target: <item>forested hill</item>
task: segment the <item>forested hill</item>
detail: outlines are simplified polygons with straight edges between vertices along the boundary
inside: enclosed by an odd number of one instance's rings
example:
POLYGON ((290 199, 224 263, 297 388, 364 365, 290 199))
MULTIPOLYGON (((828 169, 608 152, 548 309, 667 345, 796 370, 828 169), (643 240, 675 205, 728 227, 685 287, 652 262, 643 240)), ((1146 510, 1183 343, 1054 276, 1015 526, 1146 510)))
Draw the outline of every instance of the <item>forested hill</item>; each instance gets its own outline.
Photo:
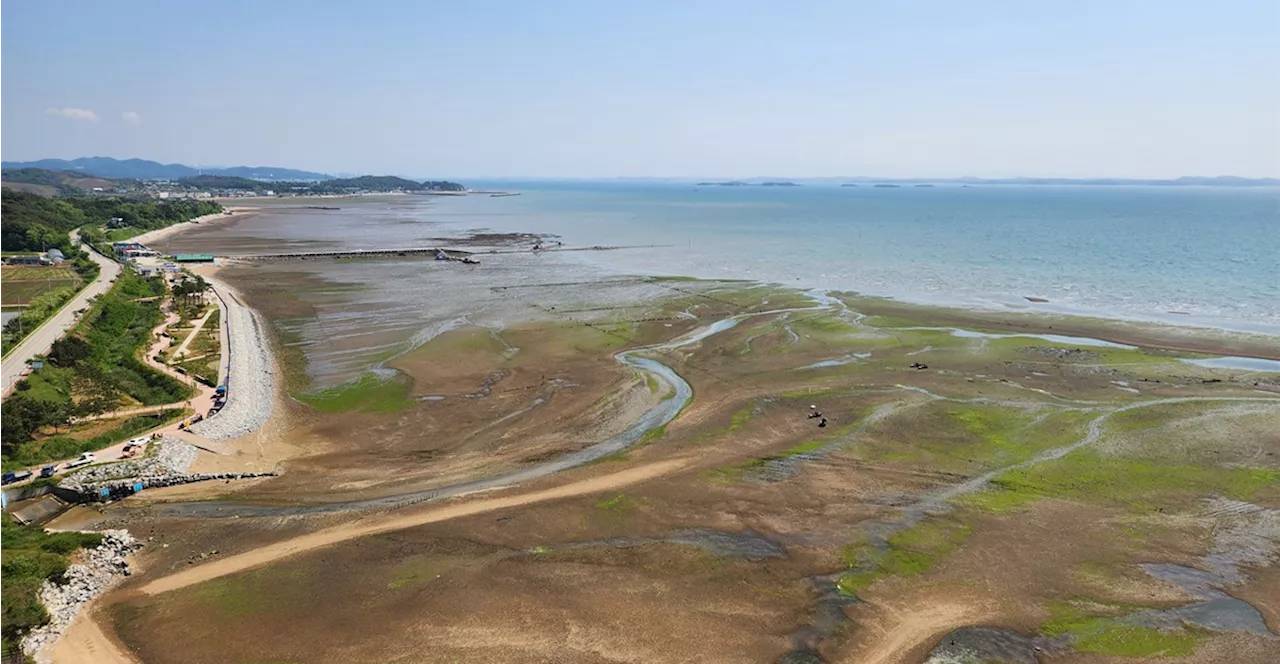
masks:
POLYGON ((178 199, 172 200, 132 199, 100 196, 83 197, 49 198, 26 192, 4 189, 0 194, 0 247, 5 251, 27 251, 66 246, 69 231, 87 224, 104 224, 114 217, 119 217, 130 227, 146 230, 161 228, 196 217, 221 211, 221 204, 208 200, 178 199))
POLYGON ((308 188, 314 193, 329 193, 334 194, 358 192, 431 191, 464 192, 467 188, 460 183, 445 181, 430 181, 423 183, 394 176, 362 176, 353 178, 337 179, 314 183, 308 188))

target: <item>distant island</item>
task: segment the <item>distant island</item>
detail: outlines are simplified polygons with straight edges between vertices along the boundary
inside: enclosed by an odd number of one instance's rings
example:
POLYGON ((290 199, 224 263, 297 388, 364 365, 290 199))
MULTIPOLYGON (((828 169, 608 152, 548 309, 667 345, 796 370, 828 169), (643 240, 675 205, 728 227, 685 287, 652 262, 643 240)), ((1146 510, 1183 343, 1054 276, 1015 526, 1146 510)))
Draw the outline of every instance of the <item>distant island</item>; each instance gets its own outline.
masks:
POLYGON ((872 186, 879 188, 897 188, 901 186, 897 184, 879 183, 872 186))
POLYGON ((699 182, 694 186, 713 186, 736 187, 755 186, 778 187, 792 187, 803 186, 794 182, 786 181, 766 181, 757 183, 753 183, 742 181, 707 181, 705 182, 699 182))

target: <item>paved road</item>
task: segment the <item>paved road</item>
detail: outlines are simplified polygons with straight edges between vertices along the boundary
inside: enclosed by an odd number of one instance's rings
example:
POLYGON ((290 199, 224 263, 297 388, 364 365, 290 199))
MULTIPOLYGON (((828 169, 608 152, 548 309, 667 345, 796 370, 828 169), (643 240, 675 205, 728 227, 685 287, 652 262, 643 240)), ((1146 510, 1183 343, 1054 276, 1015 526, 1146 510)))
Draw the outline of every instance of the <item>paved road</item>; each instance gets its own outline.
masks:
MULTIPOLYGON (((101 255, 89 248, 87 254, 102 267, 98 278, 86 287, 36 330, 30 334, 5 358, 0 369, 3 373, 2 398, 8 396, 13 385, 27 371, 27 363, 36 356, 46 354, 54 342, 76 323, 78 317, 77 312, 86 307, 90 299, 106 292, 121 272, 120 264, 101 255)), ((78 241, 78 236, 74 230, 72 234, 73 243, 78 241)))

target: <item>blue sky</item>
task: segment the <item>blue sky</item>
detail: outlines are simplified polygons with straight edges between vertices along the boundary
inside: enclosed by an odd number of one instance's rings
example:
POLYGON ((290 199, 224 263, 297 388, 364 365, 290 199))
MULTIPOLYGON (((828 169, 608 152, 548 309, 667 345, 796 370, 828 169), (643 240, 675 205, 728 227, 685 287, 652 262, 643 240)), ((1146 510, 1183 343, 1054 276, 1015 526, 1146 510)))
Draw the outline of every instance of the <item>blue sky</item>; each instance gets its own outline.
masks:
POLYGON ((1280 175, 1280 1, 1257 1, 891 2, 484 2, 76 2, 48 0, 5 4, 2 25, 2 155, 5 160, 102 155, 210 165, 244 164, 441 177, 518 176, 1072 176, 1280 175))

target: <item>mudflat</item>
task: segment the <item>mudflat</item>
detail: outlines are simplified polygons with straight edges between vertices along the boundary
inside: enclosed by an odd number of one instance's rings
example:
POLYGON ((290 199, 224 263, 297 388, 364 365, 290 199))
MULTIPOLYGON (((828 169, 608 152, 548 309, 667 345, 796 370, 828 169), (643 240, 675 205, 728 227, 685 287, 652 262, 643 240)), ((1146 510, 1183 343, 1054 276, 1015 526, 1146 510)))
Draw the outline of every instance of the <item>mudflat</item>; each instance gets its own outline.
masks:
MULTIPOLYGON (((440 306, 475 310, 417 343, 393 324, 308 339, 308 320, 369 317, 365 292, 290 266, 242 263, 220 271, 271 324, 283 380, 274 420, 259 434, 228 444, 232 459, 270 449, 281 459, 280 477, 127 501, 106 510, 101 526, 126 526, 149 541, 137 574, 102 601, 93 615, 101 632, 72 628, 143 662, 620 661, 798 662, 1129 661, 1134 657, 1173 657, 1181 661, 1273 662, 1278 651, 1274 573, 1280 528, 1280 374, 1194 365, 1210 353, 1274 356, 1269 339, 1084 320, 946 311, 746 283, 645 278, 557 279, 552 269, 495 268, 465 290, 422 294, 440 306), (348 353, 382 355, 360 372, 340 363, 348 353)), ((437 269, 426 261, 393 260, 392 269, 437 269)))

